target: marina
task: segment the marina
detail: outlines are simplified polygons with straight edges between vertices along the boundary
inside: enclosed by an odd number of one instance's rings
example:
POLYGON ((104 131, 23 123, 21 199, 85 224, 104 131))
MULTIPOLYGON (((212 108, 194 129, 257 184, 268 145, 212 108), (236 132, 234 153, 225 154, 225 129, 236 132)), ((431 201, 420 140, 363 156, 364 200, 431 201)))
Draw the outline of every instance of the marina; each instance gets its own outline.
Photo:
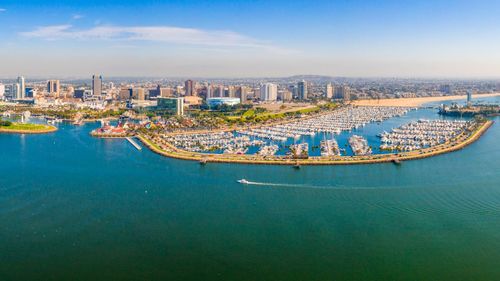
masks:
POLYGON ((380 136, 382 142, 381 149, 394 151, 412 151, 430 147, 445 143, 459 134, 472 125, 474 121, 454 120, 455 121, 441 120, 419 120, 394 129, 389 133, 383 132, 380 136))
MULTIPOLYGON (((167 133, 158 136, 165 141, 180 149, 193 152, 212 153, 260 154, 263 146, 279 147, 273 154, 284 156, 288 154, 296 158, 297 142, 304 142, 309 143, 307 147, 303 145, 299 150, 303 157, 310 156, 339 156, 342 150, 334 137, 341 134, 359 130, 370 124, 379 124, 391 118, 404 116, 409 112, 415 111, 415 108, 399 107, 362 107, 346 106, 328 113, 316 116, 308 119, 281 124, 248 129, 240 129, 230 132, 217 132, 198 134, 177 134, 171 135, 167 133), (329 138, 323 143, 314 143, 316 138, 329 138), (315 147, 320 148, 318 152, 315 147)), ((265 155, 269 155, 267 148, 263 150, 265 155)), ((349 155, 349 151, 344 153, 349 155)))

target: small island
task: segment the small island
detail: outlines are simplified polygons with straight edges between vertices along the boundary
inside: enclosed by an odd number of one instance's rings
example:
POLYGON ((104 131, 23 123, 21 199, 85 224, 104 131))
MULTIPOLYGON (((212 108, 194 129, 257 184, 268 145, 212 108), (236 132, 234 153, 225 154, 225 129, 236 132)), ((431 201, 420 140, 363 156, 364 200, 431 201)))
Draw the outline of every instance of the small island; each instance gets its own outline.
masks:
POLYGON ((24 134, 41 134, 54 132, 58 129, 54 126, 43 124, 22 123, 12 122, 10 121, 0 120, 0 133, 24 134))

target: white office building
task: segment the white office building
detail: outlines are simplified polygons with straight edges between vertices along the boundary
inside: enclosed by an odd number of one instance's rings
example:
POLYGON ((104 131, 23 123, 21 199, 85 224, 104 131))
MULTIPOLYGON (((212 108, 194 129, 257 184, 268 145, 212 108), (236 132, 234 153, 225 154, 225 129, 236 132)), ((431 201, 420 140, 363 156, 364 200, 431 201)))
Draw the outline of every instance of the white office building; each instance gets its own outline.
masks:
POLYGON ((276 101, 277 99, 277 85, 271 83, 267 83, 263 85, 262 84, 260 91, 260 97, 261 101, 276 101))
POLYGON ((16 98, 19 99, 24 99, 26 96, 26 90, 25 79, 23 76, 19 76, 17 79, 17 85, 19 86, 16 86, 16 98))
POLYGON ((0 83, 0 100, 3 100, 5 97, 5 85, 4 85, 0 83))

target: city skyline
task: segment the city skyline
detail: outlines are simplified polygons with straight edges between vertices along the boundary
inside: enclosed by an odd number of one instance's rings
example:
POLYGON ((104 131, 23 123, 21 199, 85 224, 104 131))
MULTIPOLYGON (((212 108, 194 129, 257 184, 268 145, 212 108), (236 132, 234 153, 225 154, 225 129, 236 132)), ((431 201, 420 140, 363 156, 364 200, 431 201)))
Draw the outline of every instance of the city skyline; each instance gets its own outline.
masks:
POLYGON ((494 50, 499 41, 500 31, 494 28, 500 21, 497 15, 500 5, 494 1, 446 1, 407 3, 392 1, 317 2, 313 5, 305 1, 290 3, 283 1, 259 1, 245 2, 213 1, 209 3, 201 1, 144 1, 139 4, 131 1, 108 1, 104 4, 94 1, 55 1, 50 4, 35 0, 19 2, 7 0, 0 3, 0 51, 6 55, 0 67, 0 77, 30 76, 35 77, 86 77, 90 73, 102 73, 108 77, 136 76, 141 77, 279 77, 308 74, 342 77, 409 77, 464 78, 500 78, 500 57, 494 50), (27 20, 19 21, 20 16, 27 20))

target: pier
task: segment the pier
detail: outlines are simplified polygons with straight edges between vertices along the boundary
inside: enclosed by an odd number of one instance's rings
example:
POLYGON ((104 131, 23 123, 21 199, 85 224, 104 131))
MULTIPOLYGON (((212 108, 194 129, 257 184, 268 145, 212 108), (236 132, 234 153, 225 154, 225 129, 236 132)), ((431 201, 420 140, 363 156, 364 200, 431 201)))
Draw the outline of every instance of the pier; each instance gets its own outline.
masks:
POLYGON ((136 149, 141 150, 142 150, 142 147, 130 137, 126 137, 126 140, 130 142, 136 149))

